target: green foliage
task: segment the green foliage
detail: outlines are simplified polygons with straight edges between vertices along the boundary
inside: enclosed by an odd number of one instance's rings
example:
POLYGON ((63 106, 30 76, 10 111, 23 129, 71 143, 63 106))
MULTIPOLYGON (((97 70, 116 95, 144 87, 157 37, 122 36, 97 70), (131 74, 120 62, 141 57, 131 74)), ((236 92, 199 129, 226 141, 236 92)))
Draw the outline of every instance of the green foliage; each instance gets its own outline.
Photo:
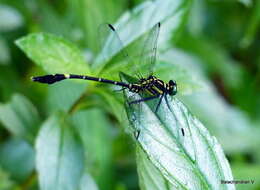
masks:
MULTIPOLYGON (((223 1, 162 0, 148 1, 134 0, 122 1, 116 0, 106 1, 96 0, 60 1, 32 0, 18 1, 2 0, 0 8, 0 189, 52 189, 128 190, 202 189, 235 189, 234 185, 223 185, 220 180, 245 180, 256 180, 253 185, 236 185, 236 189, 245 189, 254 190, 260 188, 257 180, 260 160, 258 148, 260 144, 259 135, 260 126, 259 71, 260 58, 259 53, 259 1, 244 0, 227 2, 223 1), (119 88, 88 81, 70 80, 51 85, 45 85, 31 82, 29 77, 50 73, 65 73, 82 74, 118 80, 120 71, 134 77, 137 66, 142 73, 147 73, 147 68, 140 63, 143 41, 153 26, 160 21, 161 29, 158 42, 158 52, 154 75, 165 81, 176 80, 178 87, 178 93, 174 98, 168 97, 169 108, 164 99, 157 113, 153 113, 158 101, 152 101, 124 108, 126 100, 139 97, 130 97, 128 92, 121 93, 113 92, 119 88), (130 62, 120 55, 123 46, 115 45, 111 47, 105 45, 111 37, 108 33, 100 37, 98 27, 106 22, 113 23, 121 39, 131 58, 130 62), (125 109, 132 127, 126 122, 125 109), (139 139, 134 138, 139 130, 139 139), (221 146, 229 159, 228 163, 221 146), (103 44, 100 48, 99 41, 103 44)), ((134 78, 124 76, 128 81, 134 78)))
POLYGON ((83 175, 84 167, 84 157, 83 150, 81 144, 79 140, 75 135, 72 128, 67 125, 64 117, 60 114, 56 114, 47 120, 43 125, 36 140, 36 168, 39 174, 40 189, 47 189, 77 189, 79 186, 80 180, 83 175))
MULTIPOLYGON (((168 184, 165 189, 236 189, 233 185, 228 184, 224 185, 219 182, 222 180, 232 180, 232 175, 231 170, 220 145, 217 141, 215 137, 210 136, 207 130, 187 109, 182 103, 175 98, 167 97, 169 108, 164 98, 156 115, 153 111, 154 106, 159 102, 151 103, 149 101, 149 105, 142 104, 140 108, 134 105, 127 106, 128 117, 131 122, 134 131, 139 131, 138 137, 138 147, 137 154, 141 164, 138 169, 140 176, 144 177, 147 181, 141 181, 145 188, 143 189, 151 189, 153 185, 160 182, 151 182, 150 178, 156 179, 159 174, 159 178, 163 178, 162 183, 156 186, 160 187, 164 184, 168 184), (148 174, 145 170, 146 166, 146 162, 150 162, 160 171, 154 177, 152 173, 148 174), (147 180, 147 175, 150 176, 147 180), (147 157, 147 159, 141 157, 147 157)), ((132 100, 132 94, 125 92, 126 99, 132 100)), ((135 99, 140 99, 140 96, 136 95, 135 99)))
POLYGON ((9 173, 11 177, 19 182, 26 180, 31 174, 34 169, 35 165, 34 163, 35 157, 35 153, 33 147, 24 140, 17 138, 8 139, 5 143, 1 144, 0 151, 0 163, 3 168, 4 169, 9 173))
POLYGON ((23 19, 21 15, 17 10, 10 6, 4 5, 0 5, 0 15, 1 19, 0 26, 0 31, 3 32, 15 30, 17 28, 21 27, 22 24, 23 26, 23 19))
POLYGON ((104 113, 97 109, 88 110, 80 111, 76 113, 71 116, 71 121, 73 125, 78 133, 81 139, 84 148, 86 160, 86 166, 90 172, 94 174, 97 183, 101 189, 113 189, 113 184, 111 184, 112 179, 114 174, 111 170, 112 170, 111 161, 112 163, 112 136, 111 132, 110 132, 112 128, 106 117, 104 117, 104 113))
POLYGON ((9 178, 8 174, 6 172, 2 170, 2 167, 0 170, 0 182, 1 180, 0 189, 2 190, 11 189, 14 185, 14 184, 9 178))
POLYGON ((11 103, 5 104, 0 105, 0 120, 7 129, 14 135, 18 137, 24 138, 30 141, 31 142, 33 141, 35 137, 40 123, 40 119, 38 113, 36 109, 24 96, 17 94, 12 97, 11 103))
POLYGON ((89 70, 88 66, 85 62, 79 50, 71 43, 67 41, 60 37, 55 36, 50 34, 38 33, 40 34, 31 34, 26 37, 19 39, 16 43, 27 55, 31 59, 40 66, 47 72, 52 73, 72 73, 89 74, 89 70))

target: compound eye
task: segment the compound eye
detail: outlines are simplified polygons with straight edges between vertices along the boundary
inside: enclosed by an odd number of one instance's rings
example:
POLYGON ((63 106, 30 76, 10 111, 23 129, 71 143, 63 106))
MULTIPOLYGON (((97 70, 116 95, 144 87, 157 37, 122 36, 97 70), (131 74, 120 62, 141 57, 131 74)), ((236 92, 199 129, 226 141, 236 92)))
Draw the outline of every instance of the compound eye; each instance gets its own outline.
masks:
POLYGON ((176 85, 176 82, 172 80, 170 80, 169 83, 170 86, 172 86, 176 85))
POLYGON ((171 95, 175 95, 177 92, 177 85, 175 81, 171 80, 169 82, 169 88, 170 86, 169 93, 171 95))

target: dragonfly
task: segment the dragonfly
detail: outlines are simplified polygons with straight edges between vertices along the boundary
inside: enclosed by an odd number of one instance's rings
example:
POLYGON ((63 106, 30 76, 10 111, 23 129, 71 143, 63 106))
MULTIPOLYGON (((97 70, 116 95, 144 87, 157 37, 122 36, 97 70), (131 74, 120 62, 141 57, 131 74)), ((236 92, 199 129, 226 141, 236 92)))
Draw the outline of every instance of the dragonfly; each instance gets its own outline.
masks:
MULTIPOLYGON (((123 90, 128 89, 130 92, 139 94, 142 93, 146 93, 150 95, 139 99, 130 101, 128 103, 129 105, 133 104, 137 104, 143 102, 155 99, 159 99, 158 103, 155 110, 156 113, 164 97, 168 105, 167 95, 173 96, 177 94, 177 85, 176 81, 172 80, 165 82, 153 75, 153 69, 156 62, 157 44, 161 23, 159 22, 153 26, 144 40, 144 43, 142 48, 141 53, 139 64, 148 68, 149 69, 148 76, 144 77, 140 75, 138 81, 133 83, 129 83, 120 81, 111 80, 103 78, 96 77, 84 75, 72 74, 52 74, 32 77, 32 81, 41 83, 52 84, 63 80, 70 79, 76 79, 93 81, 120 86, 123 90)), ((122 46, 119 53, 123 55, 128 61, 129 59, 128 54, 118 33, 118 32, 112 24, 105 24, 105 29, 108 29, 112 35, 111 43, 118 44, 122 46)))

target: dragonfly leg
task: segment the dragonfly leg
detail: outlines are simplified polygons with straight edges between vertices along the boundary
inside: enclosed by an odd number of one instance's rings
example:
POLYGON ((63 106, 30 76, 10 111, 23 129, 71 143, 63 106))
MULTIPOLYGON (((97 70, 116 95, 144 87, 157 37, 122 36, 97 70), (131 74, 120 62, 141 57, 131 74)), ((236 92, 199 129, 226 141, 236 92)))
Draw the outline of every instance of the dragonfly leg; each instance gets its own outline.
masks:
POLYGON ((165 98, 166 104, 169 110, 171 111, 171 110, 167 97, 167 95, 165 95, 165 98))
POLYGON ((129 102, 129 105, 134 104, 136 104, 142 102, 151 100, 160 97, 157 95, 155 96, 147 97, 136 100, 129 102))
MULTIPOLYGON (((167 106, 170 111, 173 111, 171 109, 166 95, 165 94, 165 99, 167 106)), ((181 128, 182 137, 183 136, 185 136, 184 128, 181 128)))
POLYGON ((124 90, 128 88, 124 87, 118 90, 112 90, 115 92, 119 92, 124 90))
POLYGON ((161 103, 164 96, 164 94, 162 94, 158 103, 155 110, 155 112, 156 114, 161 103))

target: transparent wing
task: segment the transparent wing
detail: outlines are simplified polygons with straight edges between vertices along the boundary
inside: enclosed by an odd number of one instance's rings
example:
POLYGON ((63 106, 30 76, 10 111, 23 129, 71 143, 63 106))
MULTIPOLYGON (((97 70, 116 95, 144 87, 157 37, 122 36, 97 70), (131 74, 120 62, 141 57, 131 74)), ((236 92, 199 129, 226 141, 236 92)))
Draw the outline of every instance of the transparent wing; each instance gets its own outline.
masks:
POLYGON ((110 24, 104 24, 100 25, 99 30, 99 36, 100 46, 101 52, 96 61, 95 66, 100 65, 97 69, 101 68, 102 75, 106 75, 109 71, 110 75, 111 75, 110 69, 115 67, 117 71, 119 66, 121 70, 129 74, 137 76, 139 78, 145 78, 152 74, 153 74, 154 66, 156 61, 157 45, 158 38, 160 29, 160 23, 158 23, 152 27, 150 31, 149 31, 139 38, 138 38, 133 42, 126 47, 125 47, 123 42, 120 38, 119 34, 115 28, 110 24), (131 56, 127 53, 130 52, 131 56))
POLYGON ((106 23, 101 25, 100 24, 98 31, 98 37, 100 53, 96 61, 96 66, 99 65, 103 65, 102 69, 104 69, 107 64, 111 61, 112 62, 125 62, 129 63, 130 61, 129 55, 122 41, 119 36, 118 32, 116 30, 111 24, 106 23))
POLYGON ((141 48, 142 48, 141 53, 140 60, 140 64, 139 62, 141 69, 138 70, 142 70, 143 77, 148 77, 148 76, 153 74, 154 67, 156 60, 157 49, 157 45, 160 28, 160 22, 153 26, 153 27, 149 32, 144 38, 143 44, 141 48))
MULTIPOLYGON (((131 116, 130 121, 135 122, 137 122, 141 120, 141 114, 142 106, 144 106, 143 102, 138 103, 134 104, 130 104, 128 103, 141 98, 141 96, 137 94, 133 93, 124 93, 128 95, 126 95, 126 100, 125 105, 127 109, 126 110, 126 111, 130 111, 133 113, 131 114, 127 113, 129 117, 130 114, 131 116)), ((135 138, 137 138, 140 131, 140 128, 134 128, 133 135, 134 133, 135 138)))

